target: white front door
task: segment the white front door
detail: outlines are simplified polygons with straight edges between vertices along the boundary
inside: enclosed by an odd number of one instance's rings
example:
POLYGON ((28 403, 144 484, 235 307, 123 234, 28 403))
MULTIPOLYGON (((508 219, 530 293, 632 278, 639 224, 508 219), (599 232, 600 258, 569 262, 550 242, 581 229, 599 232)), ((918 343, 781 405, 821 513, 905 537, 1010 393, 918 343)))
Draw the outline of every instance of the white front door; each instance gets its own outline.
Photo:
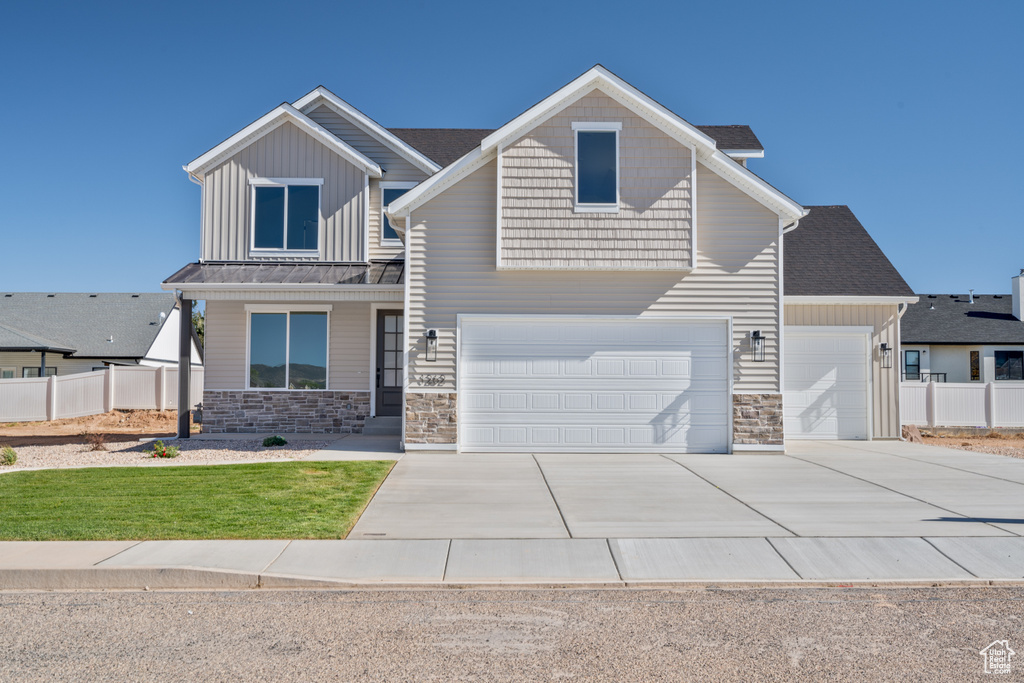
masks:
POLYGON ((458 383, 460 449, 467 451, 587 452, 726 452, 729 447, 731 400, 729 393, 728 326, 725 320, 650 319, 603 317, 510 316, 497 317, 465 316, 461 320, 458 383))
POLYGON ((870 357, 869 334, 858 328, 818 328, 803 330, 798 326, 785 327, 784 380, 784 428, 786 439, 868 439, 870 434, 870 357))

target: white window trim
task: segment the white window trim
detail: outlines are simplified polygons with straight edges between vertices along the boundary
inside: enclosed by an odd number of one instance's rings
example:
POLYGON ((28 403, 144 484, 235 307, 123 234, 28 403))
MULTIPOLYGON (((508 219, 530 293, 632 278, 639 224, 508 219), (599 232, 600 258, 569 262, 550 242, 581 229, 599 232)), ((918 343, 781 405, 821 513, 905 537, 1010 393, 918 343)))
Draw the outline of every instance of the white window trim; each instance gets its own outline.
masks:
POLYGON ((380 202, 379 244, 379 246, 385 248, 400 248, 404 246, 403 242, 399 239, 385 239, 384 234, 384 229, 388 219, 385 213, 386 206, 384 202, 383 195, 385 189, 402 189, 409 190, 417 186, 420 183, 412 181, 383 181, 379 182, 380 202))
POLYGON ((572 122, 571 126, 573 131, 574 143, 574 213, 618 213, 620 209, 620 184, 621 180, 620 169, 620 134, 622 127, 622 122, 572 122), (580 131, 589 132, 613 132, 615 136, 615 182, 616 198, 614 203, 580 203, 579 198, 579 169, 578 146, 578 135, 580 131))
MULTIPOLYGON (((320 257, 323 240, 322 189, 324 178, 249 178, 249 185, 253 187, 271 187, 310 186, 314 185, 318 187, 317 216, 318 227, 317 234, 317 249, 306 249, 268 248, 255 248, 255 203, 256 193, 254 188, 250 193, 250 241, 249 250, 251 255, 260 256, 281 255, 303 257, 320 257)), ((283 245, 287 245, 288 199, 290 192, 286 189, 285 195, 283 231, 283 245)))
POLYGON ((331 369, 330 360, 331 314, 333 304, 290 306, 275 304, 245 304, 246 320, 245 374, 243 381, 244 391, 267 392, 331 391, 330 382, 330 373, 331 369), (327 335, 325 360, 326 366, 325 385, 324 389, 291 389, 287 387, 290 373, 290 340, 291 336, 290 317, 291 313, 306 313, 309 312, 323 312, 327 314, 326 329, 327 335), (251 317, 253 313, 286 313, 285 380, 286 386, 281 388, 255 387, 250 387, 251 337, 251 317))

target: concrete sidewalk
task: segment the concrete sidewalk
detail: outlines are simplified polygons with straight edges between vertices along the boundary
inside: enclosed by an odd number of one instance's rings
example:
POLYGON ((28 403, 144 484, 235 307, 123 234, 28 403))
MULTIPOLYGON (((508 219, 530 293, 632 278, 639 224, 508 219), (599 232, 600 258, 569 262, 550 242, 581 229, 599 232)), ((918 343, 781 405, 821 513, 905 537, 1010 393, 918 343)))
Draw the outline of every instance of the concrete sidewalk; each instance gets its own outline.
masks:
POLYGON ((753 538, 475 539, 370 541, 366 540, 75 542, 0 542, 0 590, 119 589, 233 589, 375 585, 459 586, 468 584, 618 586, 675 583, 710 583, 771 584, 1024 582, 1024 538, 930 538, 908 537, 866 538, 753 538))

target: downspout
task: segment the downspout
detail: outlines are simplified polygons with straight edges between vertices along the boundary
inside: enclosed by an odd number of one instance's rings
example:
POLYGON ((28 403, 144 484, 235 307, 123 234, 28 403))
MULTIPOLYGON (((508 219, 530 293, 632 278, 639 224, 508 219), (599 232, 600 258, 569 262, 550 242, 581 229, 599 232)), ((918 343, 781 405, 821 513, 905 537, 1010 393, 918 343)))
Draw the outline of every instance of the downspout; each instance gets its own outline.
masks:
POLYGON ((800 220, 799 218, 788 225, 782 228, 781 234, 784 234, 796 229, 799 226, 800 220))

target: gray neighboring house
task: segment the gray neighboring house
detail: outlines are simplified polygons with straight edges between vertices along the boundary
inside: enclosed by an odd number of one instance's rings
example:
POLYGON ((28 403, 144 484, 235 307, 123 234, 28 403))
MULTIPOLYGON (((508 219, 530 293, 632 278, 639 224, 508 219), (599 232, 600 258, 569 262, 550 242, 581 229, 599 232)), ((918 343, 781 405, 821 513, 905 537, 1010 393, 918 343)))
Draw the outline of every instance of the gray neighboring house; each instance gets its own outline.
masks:
MULTIPOLYGON (((174 295, 169 293, 93 293, 0 292, 0 378, 37 377, 41 375, 65 375, 102 369, 108 365, 177 366, 178 335, 180 312, 174 295)), ((199 367, 203 362, 202 350, 193 332, 192 364, 199 367)))
POLYGON ((1024 382, 1024 325, 1021 308, 1022 297, 1021 282, 1023 274, 1011 279, 1011 294, 921 294, 919 302, 910 307, 903 319, 903 333, 902 372, 904 381, 930 381, 963 383, 1024 382))

